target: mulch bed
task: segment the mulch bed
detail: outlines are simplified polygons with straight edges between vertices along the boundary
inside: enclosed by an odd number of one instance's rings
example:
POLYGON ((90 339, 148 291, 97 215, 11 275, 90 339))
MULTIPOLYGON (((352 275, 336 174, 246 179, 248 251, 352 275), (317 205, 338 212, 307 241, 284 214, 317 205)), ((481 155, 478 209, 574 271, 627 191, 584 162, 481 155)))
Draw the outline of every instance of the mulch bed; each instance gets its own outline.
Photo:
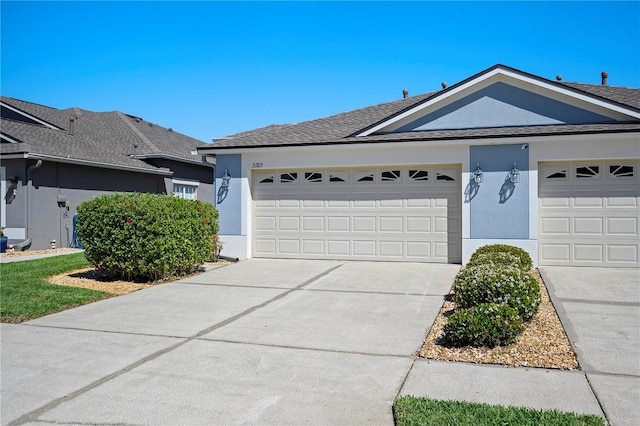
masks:
POLYGON ((455 309, 454 303, 449 300, 445 301, 419 353, 420 357, 437 360, 469 362, 484 364, 497 364, 516 367, 536 367, 569 370, 580 369, 576 357, 538 271, 534 269, 531 273, 536 279, 540 287, 542 298, 538 314, 527 323, 524 333, 511 345, 492 348, 467 346, 459 348, 447 346, 443 338, 443 328, 447 318, 455 309))

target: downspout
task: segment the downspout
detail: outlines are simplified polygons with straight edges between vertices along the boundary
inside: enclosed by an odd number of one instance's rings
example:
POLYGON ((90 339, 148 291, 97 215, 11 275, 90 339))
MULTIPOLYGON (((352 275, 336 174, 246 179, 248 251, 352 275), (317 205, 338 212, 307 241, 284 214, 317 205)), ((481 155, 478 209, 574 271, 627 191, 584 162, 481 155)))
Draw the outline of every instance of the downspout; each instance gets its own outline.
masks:
POLYGON ((26 200, 25 217, 25 229, 26 233, 25 238, 24 244, 23 249, 28 248, 31 244, 31 240, 29 236, 29 218, 30 212, 29 207, 30 193, 29 189, 32 185, 31 172, 36 169, 42 166, 43 162, 40 158, 35 164, 27 168, 26 176, 27 182, 26 200))

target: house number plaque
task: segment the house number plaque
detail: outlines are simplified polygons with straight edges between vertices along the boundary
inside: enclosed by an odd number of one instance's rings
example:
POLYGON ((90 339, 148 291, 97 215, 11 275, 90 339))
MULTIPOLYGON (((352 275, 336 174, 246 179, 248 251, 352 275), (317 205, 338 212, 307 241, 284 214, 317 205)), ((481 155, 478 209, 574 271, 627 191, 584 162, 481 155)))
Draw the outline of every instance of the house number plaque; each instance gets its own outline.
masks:
POLYGON ((263 168, 263 163, 261 162, 254 162, 253 164, 253 168, 263 168))

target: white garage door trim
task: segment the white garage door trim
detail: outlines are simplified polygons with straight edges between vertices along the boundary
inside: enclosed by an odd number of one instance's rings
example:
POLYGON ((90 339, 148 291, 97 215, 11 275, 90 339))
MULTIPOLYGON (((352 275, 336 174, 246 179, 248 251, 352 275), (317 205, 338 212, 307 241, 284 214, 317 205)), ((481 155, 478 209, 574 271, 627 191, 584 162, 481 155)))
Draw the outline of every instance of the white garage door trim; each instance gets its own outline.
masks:
POLYGON ((371 168, 254 170, 252 183, 253 205, 253 257, 397 261, 461 263, 461 198, 460 169, 458 165, 436 166, 421 165, 408 167, 395 166, 371 168))
POLYGON ((583 161, 556 163, 541 163, 539 170, 539 264, 544 265, 622 267, 640 267, 640 247, 639 220, 640 216, 640 195, 639 162, 635 160, 605 160, 599 161, 583 161))

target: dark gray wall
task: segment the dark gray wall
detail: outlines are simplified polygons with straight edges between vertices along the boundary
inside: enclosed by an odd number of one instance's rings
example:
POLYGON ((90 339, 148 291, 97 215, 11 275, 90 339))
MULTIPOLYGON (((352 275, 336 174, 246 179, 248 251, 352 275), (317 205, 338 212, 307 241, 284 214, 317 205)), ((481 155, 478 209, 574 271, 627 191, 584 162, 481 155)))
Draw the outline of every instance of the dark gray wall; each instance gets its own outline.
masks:
POLYGON ((201 166, 182 162, 172 161, 164 159, 147 159, 147 163, 156 167, 163 167, 168 168, 173 171, 173 175, 165 179, 164 193, 169 193, 173 190, 172 179, 181 179, 201 182, 197 191, 197 198, 201 201, 214 204, 214 172, 212 166, 203 165, 201 166))
POLYGON ((50 241, 55 239, 58 247, 67 247, 67 225, 69 230, 69 239, 72 235, 72 218, 79 204, 95 197, 115 192, 133 192, 164 193, 163 177, 158 175, 146 174, 81 166, 60 163, 44 162, 41 167, 31 171, 32 185, 29 189, 29 235, 32 240, 31 249, 41 249, 50 247, 50 241), (58 204, 58 196, 66 197, 69 204, 69 209, 58 204))

